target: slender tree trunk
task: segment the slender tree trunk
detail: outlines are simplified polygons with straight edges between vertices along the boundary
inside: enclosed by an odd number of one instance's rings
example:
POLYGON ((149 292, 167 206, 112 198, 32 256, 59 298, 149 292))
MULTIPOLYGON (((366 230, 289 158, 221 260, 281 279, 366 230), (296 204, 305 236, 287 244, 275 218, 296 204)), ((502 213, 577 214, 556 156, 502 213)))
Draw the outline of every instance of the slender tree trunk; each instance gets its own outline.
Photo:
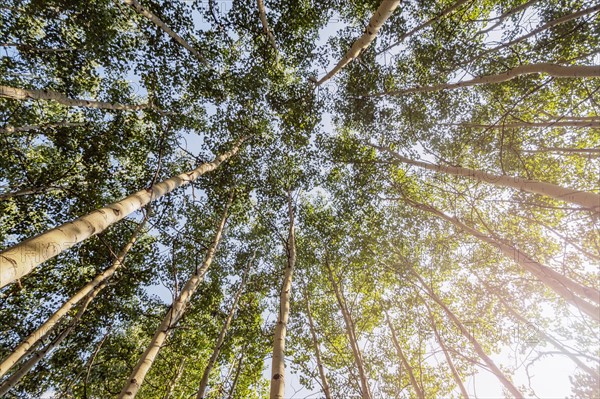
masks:
POLYGON ((170 382, 166 392, 163 398, 164 399, 170 399, 174 392, 178 382, 181 377, 182 376, 185 364, 185 357, 181 359, 179 366, 175 374, 170 382))
POLYGON ((600 301, 600 293, 598 290, 584 286, 574 281, 544 265, 534 260, 524 253, 515 248, 464 224, 457 219, 449 216, 431 206, 419 203, 406 198, 405 201, 412 206, 418 209, 424 210, 452 223, 456 227, 487 243, 496 247, 506 256, 512 259, 525 270, 531 273, 535 276, 543 283, 566 301, 570 303, 595 320, 600 321, 600 309, 590 303, 575 295, 576 293, 581 295, 596 302, 600 301))
POLYGON ((600 121, 582 121, 570 120, 568 121, 558 121, 536 122, 515 122, 492 124, 461 123, 449 124, 444 124, 447 126, 457 126, 469 128, 496 129, 511 128, 537 128, 560 127, 589 128, 593 128, 595 129, 600 128, 600 121))
POLYGON ((51 100, 63 105, 73 107, 80 107, 102 109, 117 110, 136 111, 144 109, 153 109, 152 105, 148 103, 135 105, 112 103, 104 102, 93 100, 71 99, 61 93, 49 90, 25 89, 0 85, 0 97, 8 98, 22 101, 30 99, 37 100, 51 100))
POLYGON ((223 232, 228 216, 228 211, 233 199, 233 194, 230 194, 221 219, 213 240, 207 251, 202 266, 191 276, 174 302, 158 327, 147 348, 141 357, 120 394, 118 399, 131 398, 135 398, 146 375, 171 331, 176 325, 183 315, 193 295, 202 281, 204 276, 211 264, 215 254, 223 232))
POLYGON ((243 350, 242 352, 239 359, 238 364, 234 378, 228 394, 228 399, 232 399, 241 373, 243 362, 245 353, 243 350))
POLYGON ((70 321, 64 331, 61 332, 52 342, 42 349, 36 352, 14 373, 0 385, 0 397, 2 397, 11 389, 18 384, 23 377, 41 360, 50 352, 61 344, 64 339, 68 336, 77 325, 89 305, 100 291, 101 287, 96 290, 92 291, 85 301, 82 304, 73 320, 70 321))
POLYGON ((420 167, 429 170, 469 178, 488 183, 501 187, 506 187, 546 196, 562 201, 575 204, 596 212, 600 212, 600 195, 593 193, 569 189, 554 184, 515 177, 498 175, 463 167, 451 166, 432 164, 426 162, 414 160, 404 157, 386 147, 378 146, 369 144, 370 146, 387 153, 399 161, 406 164, 420 167))
POLYGON ((596 5, 575 13, 569 14, 547 23, 522 36, 516 38, 506 43, 501 44, 493 48, 485 50, 479 54, 458 65, 457 67, 462 67, 482 58, 483 57, 488 54, 506 48, 523 41, 537 34, 554 26, 568 22, 573 20, 593 13, 600 10, 600 5, 596 5))
POLYGON ((282 286, 280 293, 280 306, 277 323, 275 328, 274 337, 271 374, 270 399, 283 399, 285 391, 285 363, 284 359, 285 349, 285 340, 287 332, 287 325, 289 317, 292 279, 296 261, 296 249, 295 234, 294 213, 291 190, 288 194, 288 210, 290 223, 286 249, 288 258, 282 286))
POLYGON ((100 233, 113 224, 145 206, 154 200, 182 186, 189 184, 194 181, 200 176, 215 169, 221 164, 239 151, 239 147, 245 139, 241 139, 236 142, 231 150, 219 155, 211 162, 202 164, 192 171, 176 176, 154 185, 148 189, 143 189, 119 201, 92 212, 75 220, 24 241, 0 253, 0 288, 28 274, 38 265, 80 242, 90 237, 100 233))
POLYGON ((418 32, 430 26, 437 21, 450 14, 460 7, 472 1, 473 0, 461 0, 443 10, 437 15, 427 21, 422 23, 401 36, 392 44, 377 53, 377 55, 381 54, 401 44, 404 40, 418 32))
POLYGON ((447 83, 428 86, 421 86, 366 95, 366 97, 374 97, 414 93, 433 92, 445 90, 451 90, 473 86, 499 83, 508 81, 524 75, 544 73, 557 78, 600 77, 600 65, 592 65, 564 66, 556 64, 546 63, 537 63, 518 66, 500 74, 494 75, 479 76, 469 80, 462 81, 455 83, 447 83))
MULTIPOLYGON (((537 327, 535 332, 546 341, 551 344, 560 352, 571 359, 578 367, 587 373, 596 380, 600 382, 600 374, 584 363, 574 354, 572 353, 557 340, 537 327)), ((503 299, 500 293, 495 289, 480 279, 478 280, 485 286, 488 291, 493 293, 510 315, 522 324, 527 326, 532 325, 526 318, 519 313, 503 299)))
POLYGON ((266 16, 266 12, 263 0, 257 0, 257 4, 259 13, 259 17, 263 28, 263 31, 267 37, 271 46, 272 46, 275 51, 277 55, 277 59, 279 59, 279 55, 277 45, 273 34, 269 26, 266 16))
POLYGON ((18 127, 7 125, 3 128, 0 128, 0 133, 26 132, 33 130, 38 130, 51 128, 72 127, 78 127, 83 126, 87 123, 83 122, 68 122, 64 122, 50 123, 45 124, 20 126, 18 127))
POLYGON ((424 304, 427 308, 429 315, 431 321, 432 329, 437 340, 448 364, 454 379, 458 386, 464 399, 469 399, 469 395, 466 389, 450 355, 442 338, 439 333, 437 328, 435 319, 427 304, 424 304))
POLYGON ((192 53, 194 56, 204 64, 208 66, 209 65, 206 59, 194 48, 160 19, 154 14, 150 11, 146 9, 136 0, 123 0, 125 4, 130 6, 139 14, 143 16, 149 20, 162 30, 175 41, 192 53))
POLYGON ((227 333, 233 319, 235 313, 246 282, 247 276, 254 260, 257 251, 255 251, 246 268, 239 288, 234 298, 234 300, 227 318, 219 334, 215 347, 201 378, 200 387, 197 395, 197 399, 204 399, 206 388, 207 387, 210 374, 216 362, 227 333))
POLYGON ((402 350, 396 335, 395 330, 392 323, 388 313, 384 304, 381 304, 382 308, 384 311, 386 320, 391 333, 392 341, 394 346, 401 361, 402 366, 406 369, 409 376, 410 382, 416 394, 419 399, 425 399, 425 395, 423 391, 417 381, 414 374, 413 370, 408 361, 402 350))
POLYGON ((96 290, 100 290, 102 286, 123 264, 125 257, 136 241, 139 234, 146 223, 147 217, 145 217, 143 221, 139 224, 128 242, 119 253, 110 267, 98 275, 83 287, 57 310, 49 319, 23 341, 19 345, 0 365, 0 377, 4 376, 20 359, 27 355, 28 351, 55 328, 64 316, 83 299, 89 297, 90 294, 96 290))
POLYGON ((424 281, 421 277, 412 267, 411 270, 428 294, 444 311, 448 317, 468 340, 472 343, 475 351, 484 362, 490 370, 500 381, 509 392, 516 398, 523 398, 524 396, 506 376, 502 372, 496 365, 494 361, 487 355, 479 343, 475 338, 464 326, 454 314, 424 281))
POLYGON ((364 33, 359 39, 355 41, 350 49, 331 71, 326 74, 323 78, 316 82, 316 85, 319 86, 330 79, 348 64, 360 55, 371 43, 375 38, 383 25, 399 5, 400 0, 383 0, 371 19, 364 33))
POLYGON ((330 387, 327 378, 322 360, 321 353, 314 323, 311 311, 308 295, 305 291, 304 296, 306 305, 307 315, 313 346, 315 351, 315 355, 318 369, 325 398, 326 399, 332 399, 330 387))
POLYGON ((340 289, 336 282, 328 260, 326 260, 325 264, 329 275, 330 281, 333 287, 340 310, 344 319, 346 330, 351 348, 359 374, 360 383, 363 399, 371 399, 371 393, 366 373, 362 356, 355 333, 354 324, 351 316, 347 309, 345 302, 340 289))
POLYGON ((44 53, 57 53, 77 51, 80 49, 72 48, 43 48, 35 47, 30 45, 17 43, 0 43, 0 47, 14 47, 21 51, 28 51, 44 53))

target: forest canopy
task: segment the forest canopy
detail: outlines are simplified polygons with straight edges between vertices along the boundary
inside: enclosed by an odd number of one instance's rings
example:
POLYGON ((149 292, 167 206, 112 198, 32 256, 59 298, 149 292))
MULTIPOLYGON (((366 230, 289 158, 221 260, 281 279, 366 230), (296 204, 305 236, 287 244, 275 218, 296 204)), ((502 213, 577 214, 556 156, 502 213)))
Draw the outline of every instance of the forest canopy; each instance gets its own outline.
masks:
POLYGON ((88 0, 2 0, 0 10, 0 398, 150 399, 334 398, 599 398, 600 392, 600 4, 578 0, 88 0))

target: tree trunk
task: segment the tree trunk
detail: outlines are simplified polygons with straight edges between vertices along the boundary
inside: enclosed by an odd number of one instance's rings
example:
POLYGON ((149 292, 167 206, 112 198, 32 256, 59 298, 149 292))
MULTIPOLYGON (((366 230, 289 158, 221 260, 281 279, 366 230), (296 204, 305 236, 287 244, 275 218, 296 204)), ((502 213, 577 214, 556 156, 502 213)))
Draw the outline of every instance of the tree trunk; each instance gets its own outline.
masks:
POLYGON ((348 64, 360 55, 372 42, 383 25, 399 5, 400 0, 383 0, 375 13, 372 17, 363 35, 356 41, 355 41, 350 49, 331 71, 326 74, 323 78, 316 82, 316 85, 319 86, 330 79, 348 64))
POLYGON ((306 306, 307 313, 307 317, 309 322, 309 327, 313 345, 315 351, 315 355, 317 363, 317 367, 319 372, 322 387, 325 399, 332 399, 330 387, 327 378, 321 356, 321 353, 319 345, 319 341, 317 337, 313 319, 312 317, 309 300, 307 293, 305 291, 304 295, 306 306))
POLYGON ((54 329, 64 316, 83 299, 87 297, 95 290, 101 290, 100 286, 106 282, 123 264, 125 257, 136 241, 139 234, 146 223, 147 217, 145 217, 143 221, 139 224, 126 245, 119 253, 110 267, 98 275, 83 287, 57 310, 45 323, 27 337, 0 365, 0 377, 4 376, 17 362, 27 354, 29 350, 54 329))
POLYGON ((0 397, 2 397, 12 388, 19 383, 22 378, 41 360, 50 352, 61 344, 64 339, 68 336, 77 325, 89 305, 100 291, 102 287, 100 287, 92 292, 82 304, 73 320, 71 320, 66 328, 43 349, 34 353, 15 373, 9 376, 0 387, 0 397))
POLYGON ((282 286, 280 293, 280 308, 274 334, 271 376, 270 395, 270 399, 283 399, 285 391, 285 382, 284 378, 285 372, 285 364, 284 360, 285 348, 285 341, 289 316, 292 280, 296 259, 296 247, 295 236, 294 213, 292 201, 292 194, 290 190, 288 194, 288 210, 290 223, 287 243, 286 247, 288 259, 282 286))
POLYGON ((204 276, 211 264, 221 238, 228 216, 228 211, 233 199, 233 194, 230 194, 213 240, 205 256, 204 261, 200 269, 196 270, 187 282, 158 327, 147 348, 141 357, 120 394, 118 399, 130 398, 134 398, 137 394, 140 387, 143 382, 146 375, 171 331, 176 325, 183 315, 193 295, 202 281, 204 276))
POLYGON ((170 399, 174 392, 178 382, 181 377, 182 376, 185 364, 185 357, 181 359, 179 366, 176 373, 173 377, 169 384, 167 391, 163 397, 163 399, 170 399))
POLYGON ((239 151, 239 145, 246 139, 241 139, 236 142, 231 150, 216 157, 212 162, 202 164, 192 171, 176 176, 154 185, 148 189, 143 189, 119 201, 92 212, 75 220, 24 241, 12 247, 0 252, 0 288, 28 274, 38 265, 45 261, 54 257, 63 251, 88 238, 100 233, 110 226, 143 207, 152 201, 182 186, 189 184, 205 173, 210 172, 239 151))
POLYGON ((404 40, 413 35, 417 32, 431 25, 442 18, 450 14, 463 5, 472 1, 470 0, 460 0, 451 6, 441 11, 441 13, 435 16, 427 21, 422 23, 401 36, 392 44, 377 53, 377 55, 384 53, 397 46, 403 42, 404 40))
POLYGON ((592 128, 596 129, 600 128, 600 121, 579 121, 571 120, 569 121, 558 121, 536 122, 515 122, 492 124, 461 123, 451 124, 443 124, 447 126, 457 126, 469 128, 496 129, 511 128, 538 128, 561 127, 588 128, 592 128))
POLYGON ((600 10, 600 5, 596 5, 575 13, 569 14, 547 23, 522 36, 516 38, 506 43, 501 44, 493 48, 485 50, 481 53, 458 65, 457 67, 462 67, 482 58, 489 53, 494 52, 521 42, 537 34, 554 26, 568 22, 586 15, 588 15, 600 10))
POLYGON ((191 45, 175 32, 153 13, 146 9, 136 0, 123 0, 125 4, 130 6, 139 14, 143 16, 149 20, 162 30, 175 41, 181 45, 189 51, 199 60, 204 64, 208 66, 209 65, 205 58, 195 49, 191 45))
POLYGON ((257 0, 257 4, 259 13, 259 17, 263 28, 263 31, 267 37, 271 46, 272 46, 275 51, 277 55, 277 59, 279 59, 278 48, 273 34, 269 26, 266 16, 266 12, 263 0, 257 0))
POLYGON ((83 126, 87 123, 83 122, 58 122, 56 123, 51 123, 36 125, 28 125, 16 127, 8 125, 7 124, 4 128, 0 128, 0 133, 26 132, 33 130, 38 130, 51 128, 72 127, 78 127, 83 126))
POLYGON ((64 187, 56 186, 47 186, 45 187, 34 187, 26 188, 19 190, 11 192, 7 192, 0 195, 0 201, 8 200, 9 199, 24 196, 37 194, 55 191, 61 191, 65 189, 64 187))
POLYGON ((356 338, 354 326, 351 315, 348 311, 340 289, 337 284, 330 266, 327 259, 325 263, 329 275, 330 281, 333 287, 340 310, 344 319, 346 330, 351 348, 359 374, 360 383, 363 399, 371 399, 371 393, 367 376, 365 370, 361 352, 356 338))
POLYGON ((449 354, 445 344, 439 333, 437 328, 435 319, 426 303, 425 305, 427 308, 429 315, 431 321, 432 329, 437 340, 448 364, 454 379, 458 386, 464 399, 469 399, 468 393, 456 368, 452 359, 449 354))
POLYGON ((219 334, 215 347, 201 378, 200 387, 197 395, 197 399, 204 399, 204 397, 210 374, 216 362, 227 333, 232 321, 237 308, 238 303, 243 291, 250 268, 254 260, 257 251, 255 251, 246 268, 240 284, 240 286, 234 298, 234 300, 227 318, 219 334))
POLYGON ((562 78, 566 77, 570 78, 585 77, 596 77, 600 76, 600 65, 594 65, 564 66, 556 64, 546 63, 537 63, 518 66, 500 74, 492 75, 479 76, 472 79, 455 83, 446 83, 429 86, 421 86, 366 95, 365 97, 374 97, 415 93, 432 92, 444 90, 451 90, 478 85, 493 84, 499 83, 511 80, 523 75, 544 73, 550 76, 562 78))
POLYGON ((462 223, 458 219, 449 216, 431 206, 423 204, 407 199, 404 200, 415 208, 424 210, 450 222, 455 226, 460 229, 483 241, 496 247, 506 256, 512 259, 525 270, 531 273, 535 276, 543 283, 566 301, 570 303, 594 319, 600 322, 600 309, 597 307, 577 296, 574 293, 581 295, 596 302, 600 302, 600 293, 598 290, 584 286, 574 281, 544 265, 532 259, 526 254, 513 247, 483 233, 462 223))
POLYGON ((388 313, 384 304, 381 304, 382 308, 384 311, 386 320, 391 333, 392 341, 394 346, 401 361, 402 366, 406 369, 409 376, 410 382, 414 389, 416 394, 419 399, 425 399, 425 395, 423 391, 415 378, 413 370, 408 361, 402 350, 396 335, 395 330, 391 321, 388 313))
POLYGON ((498 175, 463 167, 432 164, 426 162, 414 160, 404 157, 386 147, 378 146, 369 144, 370 146, 387 153, 399 161, 406 164, 416 166, 436 172, 440 172, 457 176, 466 177, 495 185, 501 187, 506 187, 546 196, 562 201, 575 204, 596 212, 600 212, 600 195, 593 193, 569 189, 554 184, 516 177, 498 175))
POLYGON ((22 101, 27 99, 40 100, 51 100, 63 105, 73 107, 80 107, 102 109, 117 110, 136 111, 146 109, 153 109, 152 105, 148 103, 133 105, 103 102, 94 100, 71 99, 61 93, 49 90, 25 89, 0 85, 0 97, 8 98, 22 101))
POLYGON ((419 274, 415 270, 411 268, 412 273, 414 274, 430 297, 442 308, 448 317, 468 340, 472 343, 475 351, 484 362, 490 370, 500 381, 509 392, 516 398, 523 398, 524 396, 502 372, 496 365, 492 359, 487 355, 479 343, 475 338, 464 326, 460 321, 443 302, 423 280, 419 274))

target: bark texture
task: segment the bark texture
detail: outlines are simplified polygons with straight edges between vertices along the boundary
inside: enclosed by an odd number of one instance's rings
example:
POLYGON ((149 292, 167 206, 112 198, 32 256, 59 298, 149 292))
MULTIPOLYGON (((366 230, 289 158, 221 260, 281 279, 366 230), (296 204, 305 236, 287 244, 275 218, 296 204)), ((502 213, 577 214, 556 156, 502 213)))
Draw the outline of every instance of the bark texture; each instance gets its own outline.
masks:
POLYGON ((330 71, 322 78, 315 83, 318 87, 330 79, 348 64, 360 55, 372 42, 383 25, 399 5, 400 0, 383 0, 373 16, 372 17, 364 33, 357 41, 355 41, 350 49, 331 71, 330 71))
POLYGON ((48 320, 26 338, 0 365, 0 377, 4 376, 17 362, 27 354, 29 350, 54 329, 62 319, 73 308, 83 299, 89 296, 93 292, 98 291, 102 288, 104 283, 121 267, 127 254, 135 243, 139 234, 143 228, 147 219, 148 218, 144 218, 143 222, 139 224, 128 242, 118 255, 110 267, 98 275, 91 281, 83 287, 57 310, 48 320))
POLYGON ((222 163, 237 153, 244 139, 240 139, 232 149, 218 156, 211 162, 202 164, 192 171, 181 174, 154 185, 147 189, 141 190, 119 201, 97 210, 70 222, 26 240, 12 247, 0 252, 0 288, 28 274, 38 265, 80 242, 103 231, 110 226, 153 201, 178 188, 189 184, 202 175, 215 169, 222 163))
POLYGON ((280 305, 279 312, 274 334, 270 391, 270 399, 284 399, 285 389, 285 363, 284 359, 285 351, 285 342, 287 331, 287 325, 289 316, 292 280, 296 262, 295 221, 292 199, 292 193, 288 192, 288 210, 290 223, 286 248, 288 258, 281 290, 280 293, 280 305))

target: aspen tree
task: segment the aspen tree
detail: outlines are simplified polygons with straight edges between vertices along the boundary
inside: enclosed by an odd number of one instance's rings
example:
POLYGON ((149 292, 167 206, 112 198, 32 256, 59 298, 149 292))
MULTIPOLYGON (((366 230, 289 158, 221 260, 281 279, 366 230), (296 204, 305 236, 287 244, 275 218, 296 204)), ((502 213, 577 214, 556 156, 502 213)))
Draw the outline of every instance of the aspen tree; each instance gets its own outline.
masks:
POLYGON ((287 261, 282 286, 280 292, 280 301, 277 321, 274 332, 271 374, 270 393, 270 399, 283 399, 285 394, 285 342, 289 317, 292 280, 296 262, 295 215, 292 200, 292 192, 288 191, 288 207, 289 225, 288 238, 286 243, 287 261))
POLYGON ((6 374, 10 368, 16 364, 20 359, 27 355, 28 351, 47 335, 52 332, 65 315, 84 298, 89 298, 92 293, 100 290, 104 287, 106 282, 113 276, 118 269, 124 266, 123 263, 127 254, 133 246, 146 223, 148 215, 146 214, 142 222, 138 224, 130 239, 116 257, 111 266, 103 272, 98 275, 64 303, 53 315, 36 330, 32 333, 5 359, 0 364, 0 377, 6 374))
POLYGON ((332 70, 328 72, 325 76, 316 82, 316 86, 319 86, 330 79, 347 65, 359 56, 373 42, 382 26, 393 13, 400 3, 400 0, 382 0, 380 5, 372 17, 363 34, 360 38, 356 40, 348 51, 332 70))
POLYGON ((205 173, 215 170, 220 164, 236 154, 245 138, 242 138, 235 143, 232 149, 216 157, 212 162, 204 163, 193 170, 170 178, 154 185, 147 189, 143 189, 119 201, 97 210, 79 218, 31 238, 0 252, 0 288, 32 272, 34 268, 45 261, 54 257, 63 251, 88 238, 100 233, 110 226, 153 201, 178 188, 189 184, 205 173))
POLYGON ((525 191, 550 197, 558 200, 575 204, 595 212, 600 212, 600 195, 593 193, 569 189, 550 183, 543 182, 515 177, 498 175, 463 167, 433 164, 421 161, 413 160, 402 156, 386 147, 379 146, 368 144, 372 147, 389 154, 395 159, 406 164, 420 167, 429 170, 473 179, 501 187, 507 187, 525 191))
POLYGON ((485 352, 478 341, 474 337, 460 321, 457 317, 434 292, 430 286, 426 284, 420 275, 411 267, 411 272, 417 279, 430 298, 441 307, 447 316, 472 345, 475 351, 488 367, 492 373, 496 376, 508 391, 516 398, 525 397, 508 378, 502 372, 495 363, 485 352))
POLYGON ((157 328, 150 342, 145 351, 142 355, 127 381, 120 394, 118 399, 135 398, 144 380, 146 375, 171 332, 185 313, 186 309, 199 285, 203 280, 206 273, 212 262, 218 247, 228 216, 229 209, 233 199, 233 191, 229 196, 219 223, 213 240, 205 255, 203 263, 201 267, 193 273, 173 303, 162 321, 157 328))
POLYGON ((537 277, 539 281, 543 283, 566 301, 574 306, 595 320, 600 322, 600 308, 586 301, 577 295, 581 295, 598 303, 600 296, 599 290, 584 286, 540 263, 534 260, 526 254, 516 248, 505 243, 493 237, 488 236, 475 229, 468 226, 462 223, 457 219, 449 216, 431 206, 413 201, 405 198, 405 202, 418 209, 422 209, 450 222, 458 228, 481 240, 499 249, 504 255, 513 260, 526 271, 537 277))
POLYGON ((479 76, 469 80, 462 81, 455 83, 446 83, 428 86, 422 86, 396 90, 388 91, 366 95, 366 97, 395 96, 412 93, 434 92, 445 90, 452 90, 467 87, 481 85, 502 83, 516 78, 520 76, 543 73, 552 77, 565 78, 600 77, 600 65, 578 65, 566 66, 549 63, 538 63, 534 64, 520 65, 500 74, 479 76))

